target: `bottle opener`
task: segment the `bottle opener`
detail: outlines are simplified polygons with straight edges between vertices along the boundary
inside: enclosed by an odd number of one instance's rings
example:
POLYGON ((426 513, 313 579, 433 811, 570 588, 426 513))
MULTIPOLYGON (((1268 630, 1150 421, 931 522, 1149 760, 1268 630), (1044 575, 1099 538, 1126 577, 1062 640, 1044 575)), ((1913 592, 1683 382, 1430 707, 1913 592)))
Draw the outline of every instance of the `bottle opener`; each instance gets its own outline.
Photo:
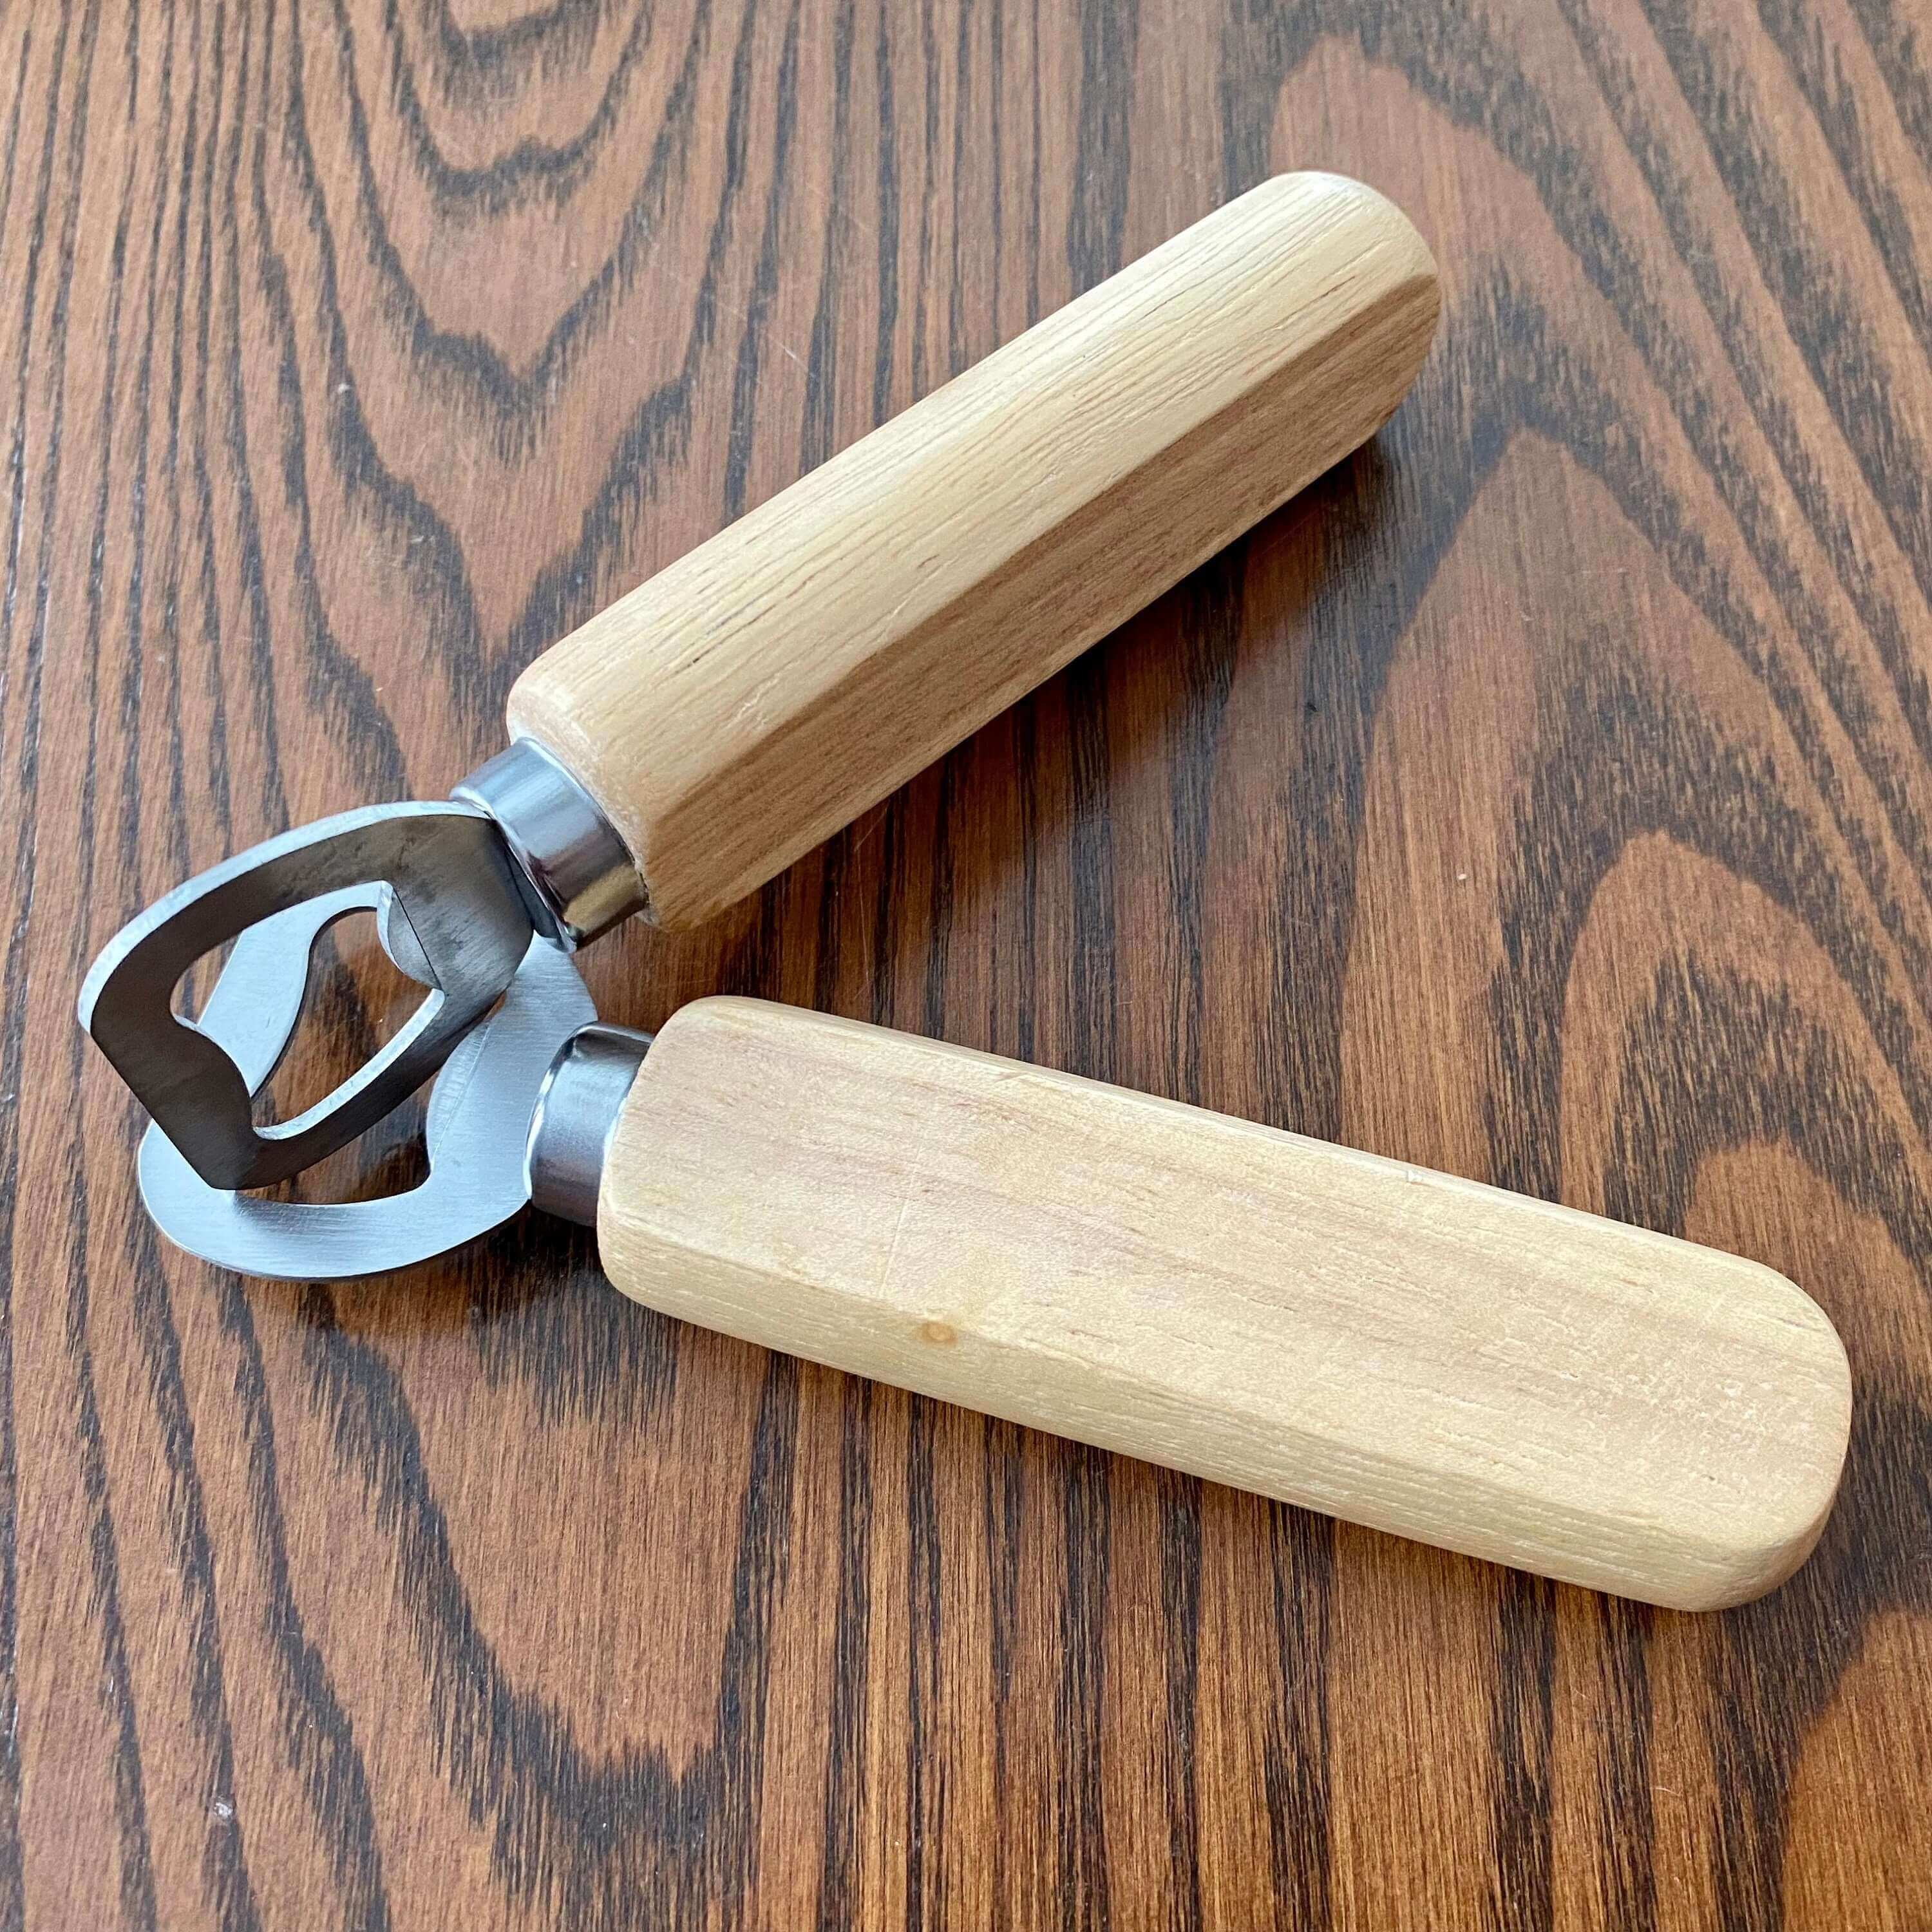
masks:
POLYGON ((1543 1574, 1684 1608, 1737 1602, 1780 1581, 1811 1548, 1835 1491, 1850 1426, 1845 1355, 1823 1313, 1781 1276, 1738 1258, 1480 1185, 1046 1070, 755 1000, 700 1000, 650 1036, 598 1024, 571 954, 632 913, 682 926, 749 892, 993 716, 1374 433, 1413 380, 1437 314, 1434 265, 1404 217, 1358 184, 1312 174, 1268 182, 1077 300, 635 590, 537 660, 511 694, 511 742, 447 801, 363 808, 270 840, 179 887, 122 929, 87 976, 80 1018, 153 1117, 139 1156, 143 1200, 171 1240, 223 1267, 302 1280, 392 1270, 464 1244, 532 1204, 593 1226, 613 1283, 640 1301, 747 1339, 1174 1468, 1543 1574), (426 990, 418 1012, 379 1054, 296 1120, 258 1128, 251 1108, 292 1035, 318 938, 352 911, 374 910, 389 957, 426 990), (381 1120, 431 1077, 422 1185, 386 1199, 326 1204, 262 1195, 381 1120), (197 1018, 176 1015, 173 989, 196 959, 232 939, 230 956, 197 1018))

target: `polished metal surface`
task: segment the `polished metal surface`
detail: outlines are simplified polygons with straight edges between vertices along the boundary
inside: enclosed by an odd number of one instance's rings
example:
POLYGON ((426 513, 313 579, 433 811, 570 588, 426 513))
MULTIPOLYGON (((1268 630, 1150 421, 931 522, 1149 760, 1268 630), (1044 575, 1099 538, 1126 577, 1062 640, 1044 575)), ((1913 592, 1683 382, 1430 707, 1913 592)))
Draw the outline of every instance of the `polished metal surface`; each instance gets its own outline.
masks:
POLYGON ((594 1228, 596 1224, 598 1194, 610 1138, 651 1042, 650 1034, 599 1023, 585 1027, 572 1036, 554 1060, 537 1099, 528 1134, 526 1166, 530 1200, 541 1210, 594 1228))
POLYGON ((167 895, 121 930, 94 962, 80 996, 80 1019, 194 1172, 215 1189, 262 1187, 291 1176, 352 1141, 422 1084, 512 982, 532 940, 532 918, 502 836, 488 816, 465 802, 398 804, 352 812, 271 839, 209 869, 167 895), (312 922, 318 903, 334 907, 331 920, 362 908, 380 914, 386 943, 400 967, 430 988, 418 1010, 379 1053, 323 1100, 290 1122, 259 1130, 250 1118, 250 1095, 273 1072, 273 1061, 251 1080, 208 1024, 177 1017, 170 1003, 180 978, 204 954, 266 922, 292 947, 298 927, 309 934, 277 969, 277 984, 305 984, 310 947, 328 921, 312 922), (304 920, 288 924, 278 916, 305 908, 304 920))
POLYGON ((553 756, 532 740, 518 740, 454 788, 454 798, 480 807, 496 821, 537 902, 539 926, 571 949, 589 941, 645 906, 644 885, 626 847, 588 794, 553 756))
MULTIPOLYGON (((139 1168, 142 1196, 154 1220, 171 1241, 202 1259, 242 1272, 280 1279, 325 1280, 385 1273, 425 1260, 475 1239, 516 1214, 530 1198, 525 1161, 526 1127, 563 1043, 595 1018, 590 998, 568 956, 547 940, 533 938, 498 1007, 454 1048, 430 1092, 424 1130, 428 1175, 418 1186, 381 1199, 334 1204, 294 1202, 216 1189, 202 1180, 159 1126, 150 1127, 141 1145, 139 1168)), ((352 889, 308 902, 266 920, 240 937, 200 1024, 232 1060, 250 1090, 266 1081, 284 1050, 303 1000, 309 947, 328 924, 366 901, 352 889)))

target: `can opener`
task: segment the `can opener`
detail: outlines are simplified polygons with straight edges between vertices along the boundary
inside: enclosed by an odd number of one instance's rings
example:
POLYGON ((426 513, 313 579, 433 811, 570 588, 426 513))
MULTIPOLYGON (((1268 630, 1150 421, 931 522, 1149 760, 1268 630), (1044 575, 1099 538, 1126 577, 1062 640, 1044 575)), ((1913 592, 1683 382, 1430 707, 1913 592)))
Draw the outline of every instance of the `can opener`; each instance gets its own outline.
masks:
POLYGON ((571 954, 632 913, 683 926, 740 898, 962 739, 1375 433, 1412 381, 1436 320, 1435 267, 1406 218, 1369 189, 1329 175, 1266 182, 1077 300, 636 590, 537 660, 511 694, 511 745, 437 802, 364 808, 271 839, 185 883, 122 928, 87 975, 80 1017, 153 1118, 139 1154, 143 1201, 170 1240, 217 1264, 266 1276, 322 1280, 401 1268, 471 1240, 531 1204, 593 1226, 613 1283, 640 1301, 764 1345, 1443 1546, 1664 1604, 1706 1608, 1754 1596, 1802 1562, 1830 1509, 1849 1436, 1849 1372, 1824 1314, 1782 1276, 1738 1258, 1474 1184, 1045 1070, 756 1000, 698 1000, 651 1036, 598 1023, 571 954), (296 1120, 258 1126, 253 1106, 292 1038, 320 935, 356 910, 374 911, 385 951, 426 997, 382 1052, 296 1120), (326 1204, 264 1196, 380 1121, 430 1079, 423 1183, 387 1198, 326 1204), (174 988, 197 959, 232 940, 229 959, 194 1020, 172 1011, 174 988))

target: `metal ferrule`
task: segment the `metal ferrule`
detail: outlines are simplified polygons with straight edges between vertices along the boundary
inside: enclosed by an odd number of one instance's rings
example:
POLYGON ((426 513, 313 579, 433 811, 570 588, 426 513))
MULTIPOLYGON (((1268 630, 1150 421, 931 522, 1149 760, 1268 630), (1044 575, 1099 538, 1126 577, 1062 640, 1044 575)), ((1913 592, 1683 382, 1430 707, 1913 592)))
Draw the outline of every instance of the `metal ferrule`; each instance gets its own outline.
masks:
POLYGON ((595 1023, 574 1034, 554 1058, 539 1092, 526 1146, 526 1172, 532 1205, 584 1226, 596 1226, 598 1194, 608 1146, 620 1113, 651 1042, 650 1034, 595 1023))
POLYGON ((519 868, 538 928, 570 950, 586 943, 644 907, 648 900, 643 880, 624 842, 589 794, 558 760, 533 740, 521 738, 454 788, 453 797, 485 811, 497 824, 519 868))

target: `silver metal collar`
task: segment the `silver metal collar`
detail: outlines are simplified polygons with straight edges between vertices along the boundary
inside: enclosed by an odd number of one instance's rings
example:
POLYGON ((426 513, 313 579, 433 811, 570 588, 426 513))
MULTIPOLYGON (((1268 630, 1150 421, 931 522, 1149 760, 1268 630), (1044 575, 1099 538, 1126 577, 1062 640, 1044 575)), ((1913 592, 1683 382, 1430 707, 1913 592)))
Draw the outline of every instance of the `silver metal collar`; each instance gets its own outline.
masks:
POLYGON ((454 787, 452 796, 484 810, 496 821, 532 895, 537 927, 571 950, 591 940, 646 904, 644 884, 627 848, 591 796, 556 759, 534 740, 520 738, 454 787))

